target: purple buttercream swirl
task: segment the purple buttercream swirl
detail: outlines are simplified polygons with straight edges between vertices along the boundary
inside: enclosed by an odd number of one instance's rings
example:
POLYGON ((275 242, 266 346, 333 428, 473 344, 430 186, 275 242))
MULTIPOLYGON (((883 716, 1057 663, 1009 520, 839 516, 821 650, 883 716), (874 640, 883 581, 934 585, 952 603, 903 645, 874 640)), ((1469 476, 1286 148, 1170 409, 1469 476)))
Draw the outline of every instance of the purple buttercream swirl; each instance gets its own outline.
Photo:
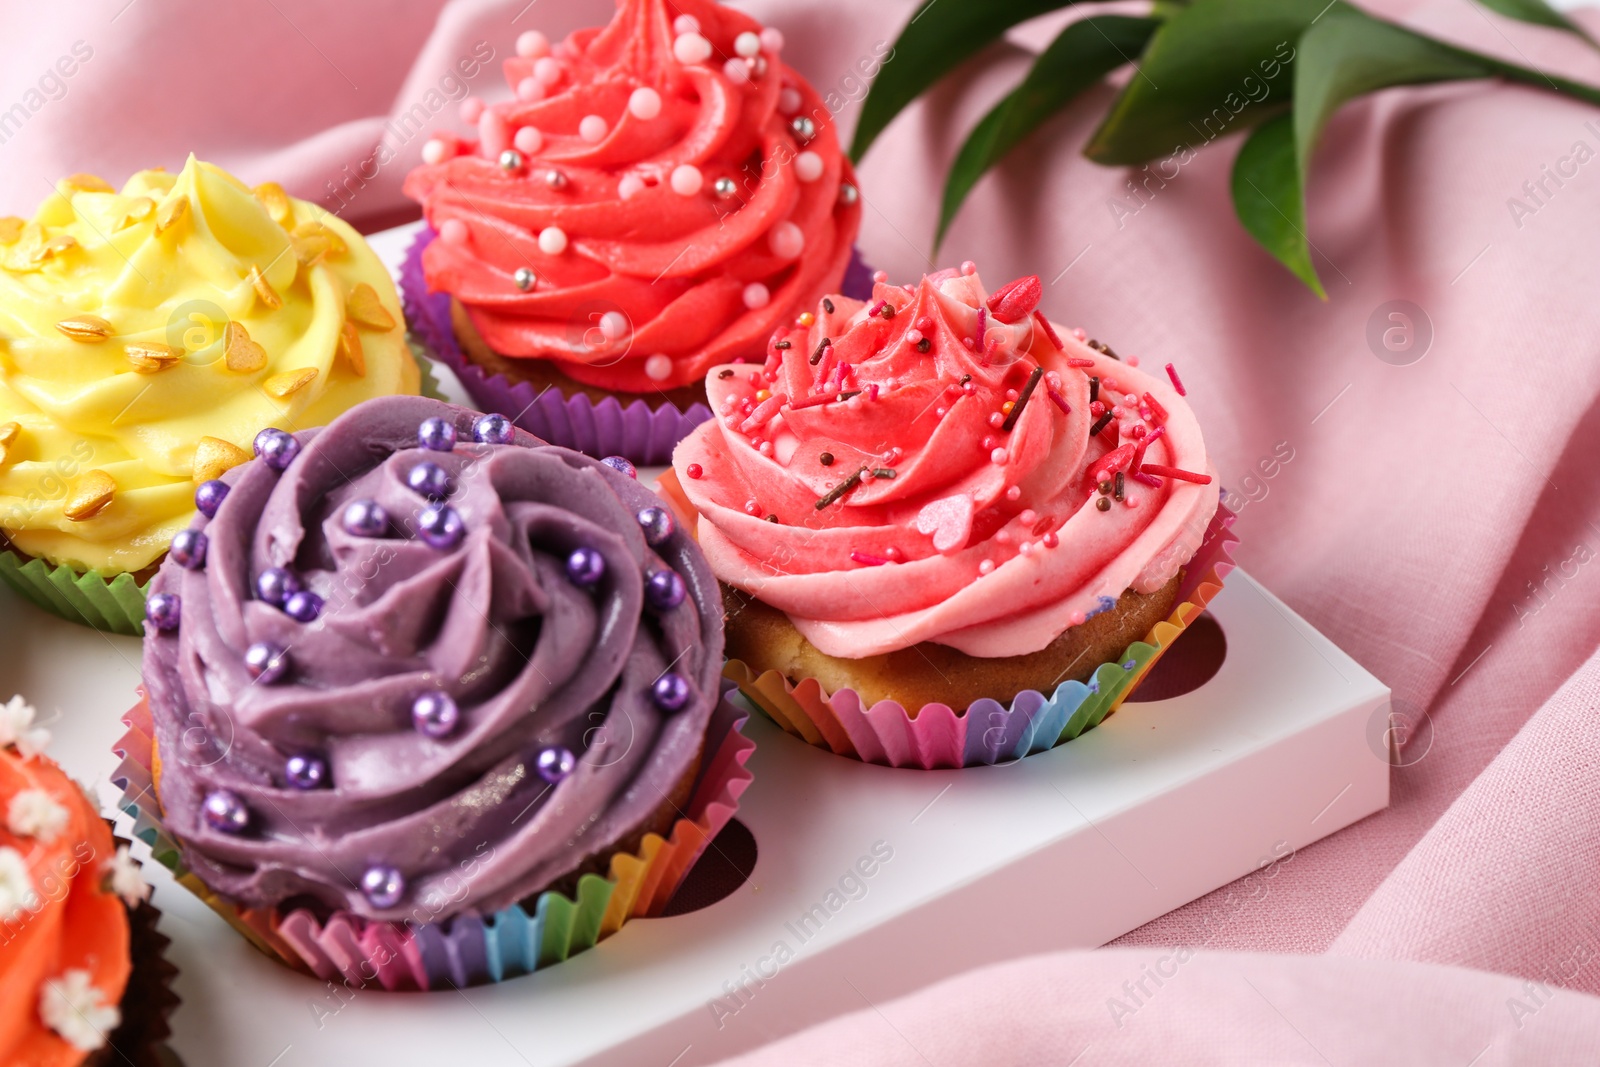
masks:
POLYGON ((181 598, 181 624, 173 631, 146 630, 144 676, 161 759, 159 798, 192 870, 211 888, 247 908, 308 903, 382 920, 442 921, 460 913, 490 914, 538 893, 591 858, 629 842, 695 769, 717 693, 724 635, 716 581, 692 540, 679 530, 651 547, 636 516, 660 499, 605 464, 521 433, 512 445, 474 443, 475 413, 425 397, 369 400, 324 429, 298 432, 299 454, 281 475, 259 459, 227 473, 231 490, 213 519, 196 519, 209 544, 203 569, 187 570, 169 558, 150 587, 181 598), (440 465, 454 485, 448 500, 465 529, 452 548, 422 538, 417 521, 430 501, 407 484, 411 470, 425 461, 440 465), (257 597, 257 578, 269 568, 285 568, 325 603, 308 623, 257 597), (412 721, 417 697, 437 690, 452 698, 460 718, 442 737, 412 721), (647 577, 665 566, 681 576, 690 594, 676 607, 654 611, 646 601, 647 577), (245 831, 217 829, 203 817, 206 799, 221 790, 238 797, 249 814, 245 831), (375 501, 390 518, 386 534, 346 528, 345 511, 356 501, 375 501), (286 650, 287 670, 270 682, 247 669, 248 649, 265 644, 286 650), (449 452, 418 447, 418 425, 433 416, 455 426, 457 443, 449 452), (363 876, 390 867, 405 879, 398 902, 362 889, 363 876), (589 585, 572 580, 568 559, 583 547, 604 561, 602 576, 589 585), (323 788, 293 784, 293 758, 322 760, 323 788), (685 703, 669 711, 653 693, 668 672, 684 681, 685 703), (555 749, 571 770, 552 784, 540 772, 540 755, 555 749))

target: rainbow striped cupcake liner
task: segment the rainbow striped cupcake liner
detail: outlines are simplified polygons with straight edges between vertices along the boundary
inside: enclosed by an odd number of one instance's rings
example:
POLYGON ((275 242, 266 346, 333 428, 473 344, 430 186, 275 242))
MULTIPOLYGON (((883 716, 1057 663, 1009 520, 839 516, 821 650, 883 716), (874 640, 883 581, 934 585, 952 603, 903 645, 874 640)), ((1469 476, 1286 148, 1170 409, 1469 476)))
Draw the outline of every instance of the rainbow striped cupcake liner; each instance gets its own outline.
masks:
MULTIPOLYGON (((488 373, 466 357, 456 339, 451 319, 449 293, 429 293, 422 269, 422 252, 437 236, 431 228, 421 230, 401 266, 399 287, 409 328, 428 354, 452 369, 479 410, 509 415, 521 428, 550 443, 569 447, 598 458, 620 455, 639 465, 667 464, 678 441, 712 414, 706 405, 697 403, 684 410, 668 402, 653 410, 643 398, 625 402, 612 395, 597 402, 582 393, 569 397, 552 388, 539 390, 527 382, 512 383, 504 375, 488 373)), ((872 273, 855 249, 839 291, 864 299, 871 295, 872 273)))
POLYGON ((487 917, 467 913, 438 923, 378 922, 341 911, 321 920, 307 909, 243 909, 210 890, 183 862, 180 846, 164 825, 151 770, 154 742, 149 708, 141 693, 140 702, 123 718, 128 730, 114 751, 123 758, 112 780, 123 790, 122 809, 135 819, 134 835, 150 845, 154 858, 267 956, 321 979, 361 986, 375 984, 387 990, 439 990, 500 982, 556 964, 612 935, 630 918, 659 916, 709 843, 730 819, 753 776, 745 766, 756 745, 740 732, 747 715, 724 699, 714 711, 708 728, 705 759, 688 807, 666 836, 648 833, 635 851, 613 853, 607 875, 583 874, 572 896, 552 890, 487 917))

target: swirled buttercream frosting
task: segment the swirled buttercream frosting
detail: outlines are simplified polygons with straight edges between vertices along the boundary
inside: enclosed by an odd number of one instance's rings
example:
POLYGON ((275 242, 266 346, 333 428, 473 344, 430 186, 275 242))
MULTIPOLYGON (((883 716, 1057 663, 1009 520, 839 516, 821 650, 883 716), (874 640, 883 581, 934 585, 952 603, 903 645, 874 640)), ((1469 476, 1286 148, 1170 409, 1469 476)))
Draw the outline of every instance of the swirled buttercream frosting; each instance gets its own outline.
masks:
POLYGON ((526 34, 504 68, 516 97, 490 106, 469 99, 464 113, 477 123, 477 139, 435 138, 404 185, 440 235, 422 259, 429 289, 452 293, 489 347, 503 356, 549 359, 580 384, 640 394, 697 383, 711 365, 759 356, 774 327, 840 284, 861 215, 853 172, 841 151, 831 117, 815 89, 779 59, 782 34, 711 0, 622 0, 610 25, 578 31, 553 48, 538 34, 526 34))
POLYGON ((110 572, 137 571, 154 562, 194 513, 195 484, 248 457, 253 438, 264 426, 318 426, 365 398, 418 391, 419 371, 406 347, 398 298, 385 267, 349 225, 269 183, 252 190, 221 170, 191 157, 178 175, 150 169, 133 175, 119 192, 92 175, 62 179, 31 220, 0 218, 0 530, 20 551, 55 563, 110 572))
POLYGON ((623 471, 512 429, 509 421, 421 398, 384 398, 363 404, 321 430, 303 431, 222 479, 228 488, 211 518, 198 520, 152 581, 143 668, 159 756, 158 793, 167 827, 181 840, 185 861, 210 888, 244 906, 310 905, 385 920, 428 921, 507 908, 628 842, 670 805, 695 772, 718 685, 723 639, 720 598, 702 554, 656 498, 623 471))
POLYGON ((977 657, 1002 657, 1037 651, 1088 617, 1111 607, 1126 588, 1149 593, 1167 583, 1194 553, 1218 504, 1198 423, 1173 381, 1144 373, 1078 333, 1058 333, 1036 309, 1039 279, 1022 278, 989 295, 971 270, 943 270, 910 287, 879 283, 869 303, 834 296, 772 336, 765 365, 712 369, 706 383, 715 416, 678 445, 674 470, 699 516, 700 542, 719 579, 786 613, 801 634, 826 655, 859 659, 933 640, 977 657))

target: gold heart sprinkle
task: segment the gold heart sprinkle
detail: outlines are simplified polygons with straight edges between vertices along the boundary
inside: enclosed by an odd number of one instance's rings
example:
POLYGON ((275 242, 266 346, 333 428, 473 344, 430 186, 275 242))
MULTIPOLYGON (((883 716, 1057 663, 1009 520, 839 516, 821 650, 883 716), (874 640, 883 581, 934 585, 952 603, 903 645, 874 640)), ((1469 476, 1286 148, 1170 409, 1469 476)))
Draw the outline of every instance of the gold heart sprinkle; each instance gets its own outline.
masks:
POLYGON ((314 265, 332 252, 333 243, 327 236, 319 234, 303 235, 293 234, 290 240, 296 258, 301 265, 309 267, 314 265))
POLYGON ((128 202, 117 227, 118 231, 125 229, 150 216, 154 210, 155 206, 154 201, 146 197, 138 197, 128 202))
POLYGON ((339 343, 339 352, 349 364, 354 373, 359 377, 365 377, 366 365, 362 343, 353 323, 346 321, 341 327, 339 343))
POLYGON ((292 217, 292 207, 288 196, 282 186, 275 182, 266 182, 254 188, 253 192, 272 218, 280 225, 286 225, 292 217))
POLYGON ((346 244, 333 229, 316 220, 309 220, 299 224, 293 229, 292 234, 299 237, 323 237, 331 242, 331 254, 336 256, 345 254, 348 250, 346 244))
POLYGON ((391 330, 395 327, 396 321, 388 309, 384 307, 375 289, 365 282, 356 284, 347 297, 346 312, 348 319, 368 328, 383 331, 391 330))
POLYGON ((111 477, 102 470, 92 469, 76 480, 64 505, 63 513, 70 521, 81 522, 92 518, 112 503, 116 490, 116 484, 111 477))
POLYGON ((114 187, 96 175, 85 173, 73 173, 62 179, 62 184, 70 189, 79 191, 105 193, 115 193, 114 187))
POLYGON ((69 234, 61 234, 47 240, 34 254, 35 260, 42 262, 78 247, 78 241, 69 234))
POLYGON ((14 216, 7 216, 0 219, 0 243, 8 245, 13 244, 21 237, 26 223, 24 219, 14 216))
POLYGON ((161 234, 178 223, 188 213, 189 205, 187 197, 181 196, 164 202, 159 208, 156 218, 156 233, 161 234))
POLYGON ((198 442, 193 460, 193 480, 197 483, 214 480, 230 469, 248 461, 252 458, 250 453, 227 441, 215 437, 203 436, 198 442))
POLYGON ((303 368, 298 370, 284 372, 268 378, 263 384, 264 391, 269 395, 280 400, 285 399, 314 381, 318 374, 317 368, 303 368))
POLYGON ((113 335, 115 328, 105 319, 89 314, 82 314, 59 321, 55 326, 59 331, 71 339, 83 343, 101 343, 113 335))
POLYGON ((276 310, 282 307, 284 301, 263 275, 257 265, 252 264, 249 271, 248 278, 261 302, 270 309, 276 310))
POLYGON ((251 339, 246 329, 241 323, 230 320, 225 328, 224 337, 226 364, 229 370, 242 373, 252 373, 265 367, 268 361, 267 353, 263 347, 251 339))
POLYGON ((136 371, 143 373, 155 373, 173 366, 182 358, 183 353, 179 350, 164 344, 149 342, 129 342, 125 348, 125 355, 136 371))
POLYGON ((21 430, 20 424, 14 421, 0 423, 0 446, 10 446, 18 437, 21 430))

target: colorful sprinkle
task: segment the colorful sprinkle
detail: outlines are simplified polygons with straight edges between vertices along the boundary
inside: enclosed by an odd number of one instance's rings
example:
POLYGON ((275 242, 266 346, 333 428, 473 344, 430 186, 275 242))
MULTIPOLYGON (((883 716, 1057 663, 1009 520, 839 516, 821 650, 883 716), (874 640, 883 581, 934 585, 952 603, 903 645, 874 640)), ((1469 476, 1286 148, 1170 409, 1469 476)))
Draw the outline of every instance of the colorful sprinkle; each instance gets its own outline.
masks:
POLYGON ((814 505, 815 509, 819 511, 823 510, 840 499, 857 486, 867 471, 867 467, 861 467, 816 501, 814 505))
POLYGON ((852 550, 849 558, 853 561, 860 564, 871 566, 880 566, 885 565, 891 561, 857 550, 852 550))
POLYGON ((1212 480, 1208 474, 1199 474, 1181 469, 1163 465, 1153 464, 1144 464, 1143 471, 1150 474, 1198 484, 1209 484, 1212 480))
POLYGON ((1187 396, 1186 390, 1181 380, 1172 363, 1166 363, 1165 368, 1166 372, 1174 387, 1180 396, 1187 396))
POLYGON ((1007 419, 1002 427, 1003 432, 1010 432, 1014 429, 1043 374, 1042 366, 1036 364, 1014 403, 1015 407, 1010 407, 1007 419))

